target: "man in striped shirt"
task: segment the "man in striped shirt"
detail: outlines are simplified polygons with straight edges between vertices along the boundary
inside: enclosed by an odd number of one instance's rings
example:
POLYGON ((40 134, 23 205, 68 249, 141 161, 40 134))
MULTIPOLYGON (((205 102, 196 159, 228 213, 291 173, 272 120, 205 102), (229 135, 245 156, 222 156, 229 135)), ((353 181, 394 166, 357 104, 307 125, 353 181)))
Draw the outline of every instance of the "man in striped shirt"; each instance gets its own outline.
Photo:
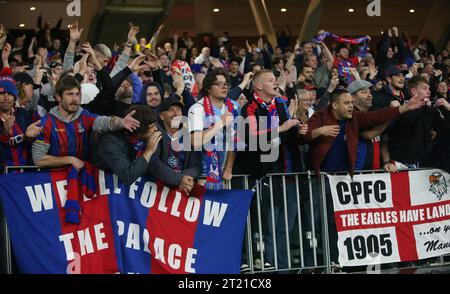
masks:
POLYGON ((4 68, 0 74, 0 174, 3 170, 3 166, 18 166, 29 165, 31 162, 31 144, 34 139, 43 129, 37 125, 41 122, 39 121, 32 123, 32 116, 25 109, 14 107, 18 96, 18 91, 15 82, 11 76, 12 72, 9 68, 4 68))
POLYGON ((33 160, 36 165, 43 167, 58 167, 67 165, 71 165, 78 170, 82 169, 90 154, 89 143, 90 135, 94 132, 103 133, 109 131, 113 131, 125 128, 132 132, 139 126, 139 122, 132 117, 133 113, 128 114, 125 118, 100 116, 95 115, 80 107, 81 99, 81 89, 77 80, 70 76, 61 77, 55 88, 59 105, 51 109, 50 113, 46 114, 41 120, 42 122, 43 132, 33 144, 32 149, 33 160))

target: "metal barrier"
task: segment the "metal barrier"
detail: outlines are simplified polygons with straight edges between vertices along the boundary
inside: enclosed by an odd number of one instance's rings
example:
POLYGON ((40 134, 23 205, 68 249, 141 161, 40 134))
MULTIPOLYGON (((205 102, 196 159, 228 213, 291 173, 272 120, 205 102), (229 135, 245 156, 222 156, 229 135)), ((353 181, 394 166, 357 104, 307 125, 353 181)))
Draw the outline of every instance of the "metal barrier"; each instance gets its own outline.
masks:
MULTIPOLYGON (((330 246, 330 239, 333 233, 329 229, 328 218, 333 215, 332 206, 331 198, 326 194, 329 190, 327 178, 323 173, 318 177, 310 171, 302 173, 282 174, 270 174, 261 179, 255 179, 248 175, 235 175, 231 181, 225 183, 226 189, 252 189, 255 193, 247 218, 247 225, 244 239, 242 259, 243 269, 247 273, 272 273, 277 272, 300 273, 310 272, 330 274, 341 270, 337 262, 337 257, 330 246)), ((12 251, 6 219, 2 213, 0 217, 2 239, 3 273, 13 274, 13 264, 12 251)), ((24 167, 6 167, 6 173, 13 171, 39 171, 38 167, 24 167)), ((384 171, 365 171, 359 173, 381 173, 384 171)), ((442 256, 439 261, 440 265, 447 264, 442 256)))
MULTIPOLYGON (((227 186, 234 189, 253 189, 255 196, 248 216, 242 260, 243 268, 248 273, 271 273, 275 272, 298 273, 312 272, 329 274, 344 271, 338 264, 336 245, 330 246, 330 240, 337 241, 337 234, 335 229, 329 227, 328 219, 334 216, 329 184, 326 175, 322 174, 318 177, 310 171, 302 173, 284 174, 270 174, 258 181, 247 175, 235 176, 227 186), (277 216, 277 209, 279 212, 281 207, 282 217, 277 216), (294 197, 290 197, 289 193, 294 193, 294 197), (291 222, 294 217, 294 227, 291 222), (278 185, 273 183, 281 183, 281 187, 278 185), (280 242, 280 238, 286 239, 280 242), (279 244, 284 248, 278 248, 279 244)), ((450 265, 449 255, 433 259, 433 265, 450 265)), ((397 263, 385 265, 386 268, 397 269, 403 266, 418 268, 418 263, 402 264, 397 263)), ((350 271, 367 272, 368 267, 344 269, 350 271)), ((362 171, 355 174, 367 174, 384 173, 384 171, 362 171)), ((419 267, 429 267, 428 263, 419 267)))

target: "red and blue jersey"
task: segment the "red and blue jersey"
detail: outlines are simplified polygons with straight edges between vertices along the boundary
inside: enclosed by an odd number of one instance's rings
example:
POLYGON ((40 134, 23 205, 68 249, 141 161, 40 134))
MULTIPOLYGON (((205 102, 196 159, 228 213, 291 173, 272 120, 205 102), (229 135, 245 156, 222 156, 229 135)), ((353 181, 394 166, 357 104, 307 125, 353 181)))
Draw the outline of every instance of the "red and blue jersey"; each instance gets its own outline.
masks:
POLYGON ((3 134, 3 122, 0 121, 0 152, 2 153, 0 163, 0 168, 3 168, 4 164, 8 166, 20 166, 31 165, 31 142, 23 140, 24 136, 22 137, 26 132, 27 127, 33 122, 32 116, 28 112, 21 108, 17 108, 14 112, 16 118, 13 126, 11 131, 12 131, 10 136, 3 134))
POLYGON ((341 76, 348 85, 354 81, 353 75, 352 77, 350 70, 352 68, 356 68, 359 63, 359 61, 358 57, 352 57, 348 59, 344 59, 337 57, 336 56, 334 62, 333 66, 338 69, 338 74, 340 78, 341 76))
POLYGON ((62 157, 60 156, 73 156, 83 160, 87 160, 89 153, 89 138, 93 128, 94 121, 98 116, 95 114, 91 114, 88 110, 83 110, 79 116, 79 117, 72 121, 67 123, 62 121, 55 116, 49 113, 44 116, 41 120, 41 125, 43 128, 43 133, 36 139, 46 144, 51 145, 47 155, 62 157))

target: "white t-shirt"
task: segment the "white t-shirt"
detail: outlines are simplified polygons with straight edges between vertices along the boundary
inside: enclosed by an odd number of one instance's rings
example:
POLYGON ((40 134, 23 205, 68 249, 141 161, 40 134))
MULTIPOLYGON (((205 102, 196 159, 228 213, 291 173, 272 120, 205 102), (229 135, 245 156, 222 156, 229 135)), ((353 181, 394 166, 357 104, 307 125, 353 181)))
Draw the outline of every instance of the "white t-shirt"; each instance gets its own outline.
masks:
MULTIPOLYGON (((190 134, 193 132, 199 131, 203 132, 205 128, 205 121, 206 115, 204 109, 204 98, 203 98, 189 108, 188 119, 188 130, 190 134)), ((224 143, 224 130, 222 129, 216 134, 215 139, 218 146, 223 146, 222 150, 218 151, 219 159, 221 163, 221 167, 223 170, 227 157, 227 153, 225 150, 232 150, 231 149, 233 142, 227 142, 226 149, 224 143)), ((213 105, 213 108, 215 116, 215 122, 221 121, 221 115, 225 114, 228 111, 226 105, 224 104, 221 109, 218 108, 213 105)), ((202 156, 203 168, 204 174, 206 170, 206 152, 203 152, 202 156)), ((233 104, 233 108, 237 110, 240 114, 240 104, 235 101, 231 100, 233 104)))

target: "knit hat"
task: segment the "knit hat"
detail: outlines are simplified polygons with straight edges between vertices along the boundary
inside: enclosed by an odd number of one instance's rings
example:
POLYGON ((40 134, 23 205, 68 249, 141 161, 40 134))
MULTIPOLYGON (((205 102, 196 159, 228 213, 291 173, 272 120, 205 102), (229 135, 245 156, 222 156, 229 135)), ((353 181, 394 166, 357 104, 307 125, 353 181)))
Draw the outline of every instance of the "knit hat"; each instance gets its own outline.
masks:
POLYGON ((16 83, 12 76, 12 72, 10 68, 6 67, 0 72, 0 93, 9 93, 13 95, 13 96, 17 98, 18 94, 18 89, 17 91, 16 83))

